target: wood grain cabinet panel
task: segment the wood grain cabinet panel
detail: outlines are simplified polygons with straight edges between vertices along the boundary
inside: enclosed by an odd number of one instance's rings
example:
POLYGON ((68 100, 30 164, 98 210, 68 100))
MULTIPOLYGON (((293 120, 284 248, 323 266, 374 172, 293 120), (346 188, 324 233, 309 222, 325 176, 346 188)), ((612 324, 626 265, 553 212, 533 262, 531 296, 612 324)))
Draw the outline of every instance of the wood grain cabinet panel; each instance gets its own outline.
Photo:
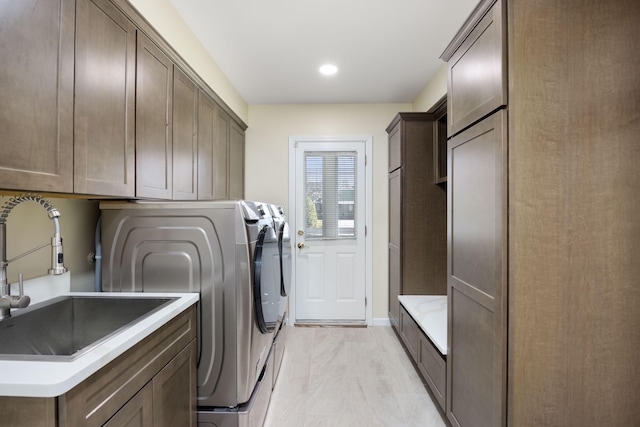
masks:
POLYGON ((400 316, 400 304, 398 300, 398 295, 402 295, 402 282, 401 247, 400 248, 402 224, 401 215, 402 177, 401 179, 402 169, 395 169, 389 176, 389 241, 388 245, 389 267, 389 315, 392 325, 398 329, 400 316))
POLYGON ((414 361, 418 360, 419 344, 419 334, 421 333, 417 324, 402 306, 400 308, 399 326, 400 324, 399 331, 400 335, 410 355, 414 361))
POLYGON ((200 90, 198 101, 198 119, 197 123, 198 141, 197 152, 198 168, 198 179, 197 196, 198 200, 211 200, 215 198, 214 193, 214 173, 215 165, 214 160, 215 130, 215 121, 217 113, 217 107, 213 100, 200 90))
POLYGON ((450 301, 449 309, 452 314, 452 320, 450 324, 450 350, 447 356, 448 378, 447 415, 454 426, 496 426, 503 425, 501 413, 503 395, 500 381, 504 379, 504 375, 496 375, 494 364, 500 366, 505 358, 495 358, 494 351, 496 341, 500 341, 502 337, 494 335, 494 312, 454 287, 449 295, 450 301))
POLYGON ((497 426, 503 424, 505 411, 506 365, 506 202, 506 112, 499 111, 449 140, 449 236, 448 259, 449 282, 448 287, 448 340, 450 348, 447 357, 447 411, 450 421, 457 426, 497 426))
POLYGON ((444 295, 446 291, 446 191, 434 183, 434 154, 433 143, 435 116, 429 113, 399 113, 387 128, 389 143, 389 242, 389 313, 392 325, 397 326, 399 305, 397 297, 404 294, 431 295, 444 295))
POLYGON ((434 126, 434 140, 433 144, 434 148, 434 182, 437 184, 442 184, 447 182, 447 118, 446 101, 434 114, 436 120, 434 126))
POLYGON ((153 382, 149 383, 121 408, 109 421, 104 424, 104 427, 154 427, 153 410, 153 382))
POLYGON ((229 142, 229 153, 228 172, 229 188, 228 192, 229 198, 236 199, 240 199, 244 198, 244 160, 245 138, 244 131, 236 122, 232 121, 231 124, 229 142))
POLYGON ((429 387, 441 408, 444 412, 446 409, 446 361, 426 335, 420 330, 419 339, 418 359, 416 361, 419 370, 429 387))
POLYGON ((391 324, 397 329, 399 329, 400 309, 400 304, 397 296, 402 295, 401 288, 402 290, 401 259, 399 248, 389 244, 388 254, 389 258, 389 316, 391 324))
POLYGON ((173 63, 144 33, 138 32, 137 45, 136 92, 136 197, 166 199, 172 199, 173 177, 172 107, 173 97, 173 63))
POLYGON ((229 198, 229 173, 228 169, 230 152, 229 154, 230 145, 231 119, 229 115, 221 109, 218 108, 217 111, 215 124, 216 128, 216 135, 213 154, 214 188, 214 194, 216 198, 222 197, 229 198))
POLYGON ((192 80, 178 68, 174 66, 173 101, 173 150, 172 154, 173 164, 173 200, 197 200, 198 174, 198 110, 199 106, 198 101, 199 89, 192 80))
MULTIPOLYGON (((189 414, 195 407, 195 330, 196 326, 195 307, 193 306, 161 328, 71 390, 58 398, 60 424, 66 426, 100 426, 110 419, 150 382, 154 382, 152 390, 153 398, 152 404, 154 413, 173 410, 180 413, 171 418, 190 419, 196 415, 189 414), (188 390, 184 383, 174 383, 167 380, 173 371, 188 376, 182 380, 192 388, 188 390), (185 363, 193 364, 191 371, 185 367, 185 363), (168 389, 161 391, 157 389, 166 385, 168 389), (169 410, 162 406, 169 403, 169 410), (178 385, 175 390, 170 387, 178 385), (193 374, 193 379, 188 377, 193 374)), ((143 397, 142 401, 148 401, 148 397, 143 397)), ((154 415, 154 426, 156 422, 156 416, 154 415)))
POLYGON ((0 103, 0 132, 6 143, 0 161, 0 189, 133 198, 181 199, 242 197, 244 193, 244 131, 247 127, 134 8, 127 0, 25 0, 6 3, 0 10, 0 55, 10 59, 0 64, 0 90, 8 102, 0 103), (205 103, 201 99, 208 99, 211 110, 208 118, 203 113, 203 126, 197 124, 205 103), (203 130, 203 161, 198 160, 198 128, 203 130), (198 166, 206 166, 203 172, 203 188, 198 195, 199 176, 198 166))
POLYGON ((77 0, 76 41, 74 129, 74 189, 75 193, 115 196, 133 197, 135 193, 135 99, 136 29, 133 23, 108 0, 77 0))
POLYGON ((448 134, 452 136, 507 103, 506 59, 506 34, 503 17, 503 0, 498 0, 486 13, 473 29, 448 61, 448 134))
POLYGON ((390 173, 401 167, 403 163, 402 141, 401 136, 402 138, 402 124, 393 127, 389 132, 388 139, 389 150, 388 154, 389 168, 388 172, 390 173))
POLYGON ((231 117, 225 112, 209 97, 201 91, 199 102, 198 125, 199 138, 198 147, 198 200, 204 200, 223 199, 228 198, 228 160, 231 117))
POLYGON ((0 65, 0 91, 3 99, 0 103, 0 134, 2 138, 2 154, 0 158, 0 188, 21 190, 63 192, 73 192, 73 127, 74 33, 75 0, 22 0, 18 1, 3 1, 0 10, 0 55, 3 59, 0 65))
POLYGON ((171 427, 175 426, 196 427, 197 418, 196 397, 194 391, 196 387, 196 354, 196 344, 193 340, 190 345, 173 359, 153 378, 153 427, 171 427), (176 399, 176 396, 189 396, 186 398, 176 399))
POLYGON ((401 304, 399 310, 399 318, 398 333, 408 353, 436 400, 443 410, 445 410, 446 376, 446 361, 429 339, 422 329, 401 304))
POLYGON ((10 397, 0 397, 0 413, 2 413, 2 425, 22 427, 57 427, 57 401, 55 397, 49 398, 42 398, 32 397, 28 398, 20 397, 10 397))

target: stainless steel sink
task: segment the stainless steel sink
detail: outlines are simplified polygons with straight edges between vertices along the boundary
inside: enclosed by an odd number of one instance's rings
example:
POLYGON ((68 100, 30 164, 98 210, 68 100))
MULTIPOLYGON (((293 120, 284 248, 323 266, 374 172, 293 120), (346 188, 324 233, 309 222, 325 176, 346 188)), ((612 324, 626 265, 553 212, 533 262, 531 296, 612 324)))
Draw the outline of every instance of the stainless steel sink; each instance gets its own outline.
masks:
POLYGON ((70 361, 85 353, 113 335, 150 315, 177 298, 114 296, 62 296, 26 309, 14 311, 13 317, 0 321, 0 359, 11 360, 53 360, 70 361))

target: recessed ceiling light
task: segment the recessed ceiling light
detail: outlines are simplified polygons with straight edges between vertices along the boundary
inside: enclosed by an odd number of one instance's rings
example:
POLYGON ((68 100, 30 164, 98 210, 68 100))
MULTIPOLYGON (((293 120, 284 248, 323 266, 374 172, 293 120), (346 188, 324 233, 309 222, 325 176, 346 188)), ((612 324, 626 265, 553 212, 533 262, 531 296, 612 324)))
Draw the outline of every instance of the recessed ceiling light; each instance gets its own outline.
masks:
POLYGON ((330 64, 326 64, 322 66, 321 66, 319 70, 320 73, 327 76, 336 74, 338 70, 338 68, 334 65, 330 64))

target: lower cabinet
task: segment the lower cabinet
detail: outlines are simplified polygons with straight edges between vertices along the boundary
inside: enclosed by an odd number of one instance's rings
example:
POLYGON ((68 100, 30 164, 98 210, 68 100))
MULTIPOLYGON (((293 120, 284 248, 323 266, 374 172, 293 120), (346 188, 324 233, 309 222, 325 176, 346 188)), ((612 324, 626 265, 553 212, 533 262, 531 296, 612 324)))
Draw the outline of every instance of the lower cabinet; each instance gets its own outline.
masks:
POLYGON ((446 362, 444 357, 432 343, 426 335, 401 304, 400 308, 399 327, 398 329, 400 337, 413 361, 416 365, 425 382, 443 411, 446 409, 446 362))
POLYGON ((153 427, 154 423, 153 418, 153 384, 149 383, 141 390, 118 411, 104 426, 107 427, 119 427, 123 426, 132 427, 153 427))
POLYGON ((150 426, 159 427, 190 426, 195 427, 197 418, 196 403, 196 316, 195 305, 181 314, 62 396, 49 398, 0 397, 0 411, 3 425, 18 427, 93 426, 150 426))
POLYGON ((419 346, 418 357, 416 361, 419 370, 442 409, 445 410, 446 382, 446 361, 433 345, 429 339, 421 332, 418 337, 419 339, 419 346))
POLYGON ((400 317, 399 321, 400 327, 400 335, 409 353, 414 361, 418 360, 419 342, 419 327, 413 319, 401 305, 400 307, 400 317))

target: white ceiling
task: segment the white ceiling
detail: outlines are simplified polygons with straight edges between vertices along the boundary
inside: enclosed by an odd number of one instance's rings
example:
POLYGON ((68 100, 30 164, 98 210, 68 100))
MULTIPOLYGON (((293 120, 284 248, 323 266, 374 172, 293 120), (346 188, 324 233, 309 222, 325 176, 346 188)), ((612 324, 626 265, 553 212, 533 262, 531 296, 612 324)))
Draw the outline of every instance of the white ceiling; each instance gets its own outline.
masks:
POLYGON ((479 0, 170 0, 248 104, 311 103, 411 103, 442 65, 440 56, 479 0), (338 65, 339 72, 331 77, 321 76, 317 70, 324 62, 338 65))

